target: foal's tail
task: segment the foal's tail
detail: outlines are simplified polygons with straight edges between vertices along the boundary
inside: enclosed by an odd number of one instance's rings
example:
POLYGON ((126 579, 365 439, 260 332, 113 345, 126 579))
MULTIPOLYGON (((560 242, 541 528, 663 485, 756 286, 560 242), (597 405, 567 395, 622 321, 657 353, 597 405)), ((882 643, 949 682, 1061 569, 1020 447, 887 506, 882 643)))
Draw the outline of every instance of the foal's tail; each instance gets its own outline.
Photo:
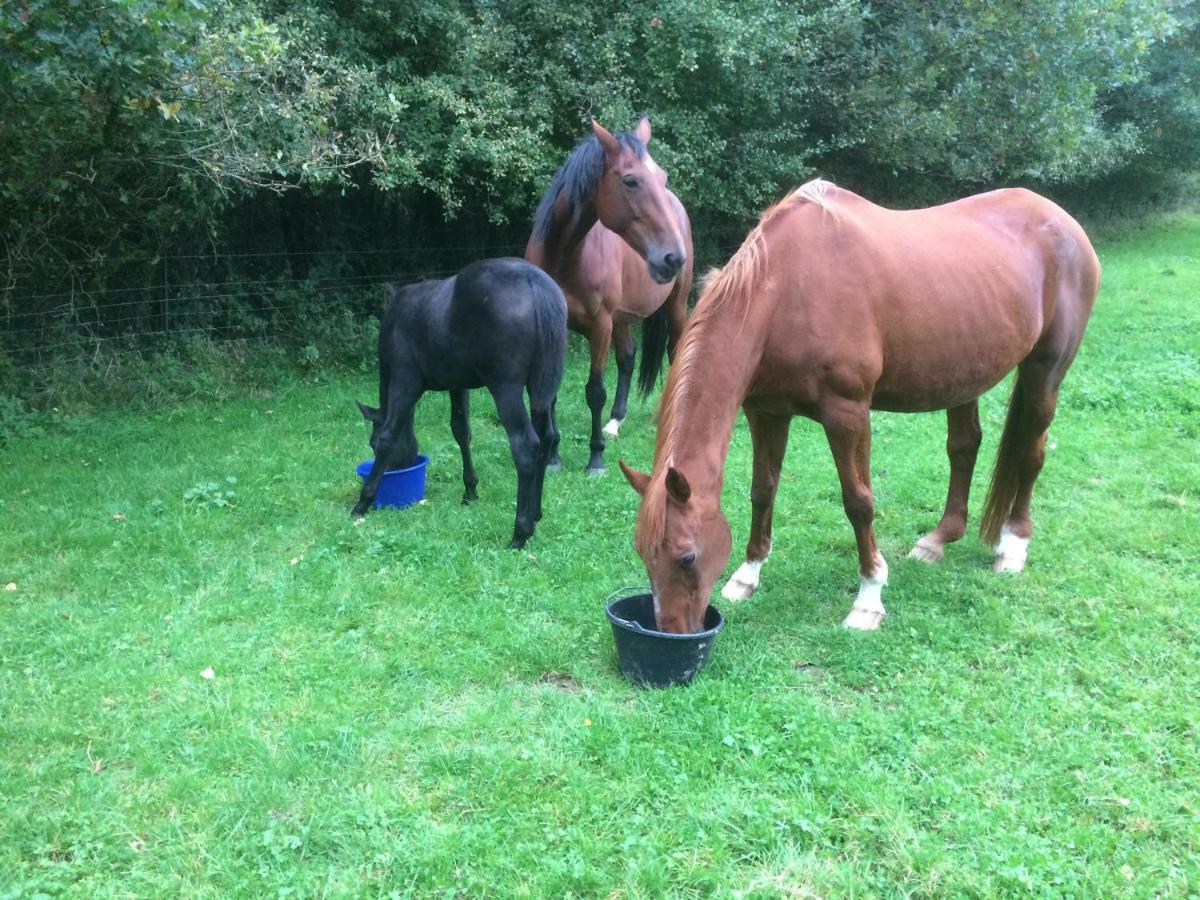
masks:
POLYGON ((527 386, 532 404, 540 406, 543 401, 548 406, 556 396, 564 371, 567 343, 567 310, 565 297, 557 284, 547 275, 542 274, 541 278, 531 279, 530 285, 537 331, 533 366, 527 386))
POLYGON ((637 383, 638 391, 643 397, 648 395, 655 387, 660 373, 668 342, 669 333, 666 302, 643 321, 642 330, 643 334, 642 351, 637 383))
POLYGON ((1026 400, 1019 369, 1010 399, 1004 427, 998 448, 996 461, 986 499, 980 526, 980 534, 985 544, 994 547, 999 540, 1001 529, 1010 514, 1020 483, 1020 475, 1018 467, 1019 453, 1018 443, 1026 400))

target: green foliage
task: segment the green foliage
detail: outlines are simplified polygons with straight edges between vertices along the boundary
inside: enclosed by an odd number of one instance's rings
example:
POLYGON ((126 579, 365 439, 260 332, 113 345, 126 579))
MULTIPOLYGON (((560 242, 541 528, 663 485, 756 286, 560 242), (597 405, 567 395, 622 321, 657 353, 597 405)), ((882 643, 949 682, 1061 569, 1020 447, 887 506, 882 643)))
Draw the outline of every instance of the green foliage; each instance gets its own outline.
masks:
POLYGON ((223 483, 212 481, 205 481, 188 488, 183 494, 183 500, 186 505, 200 509, 223 508, 232 507, 236 501, 236 492, 232 489, 237 482, 237 478, 233 476, 227 476, 223 483))
POLYGON ((0 446, 4 446, 8 442, 15 439, 43 435, 44 431, 39 423, 39 416, 37 412, 29 408, 28 404, 21 398, 0 393, 0 446))
POLYGON ((824 174, 883 202, 917 204, 1017 182, 1050 192, 1077 212, 1133 196, 1149 202, 1177 199, 1200 154, 1200 18, 1192 0, 898 1, 878 5, 859 0, 746 0, 633 0, 615 6, 550 0, 370 0, 120 1, 105 4, 13 2, 0 6, 0 144, 7 154, 0 178, 0 305, 9 333, 0 340, 5 376, 54 359, 105 360, 112 342, 186 327, 221 339, 271 336, 300 360, 338 362, 356 342, 353 323, 377 312, 384 276, 455 270, 478 255, 521 252, 536 200, 593 115, 613 128, 628 128, 645 112, 655 125, 651 147, 692 215, 701 265, 720 263, 764 205, 813 174, 824 174), (331 274, 376 290, 348 304, 317 277, 331 274), (297 322, 317 323, 337 340, 301 333, 297 322), (346 251, 339 267, 315 254, 346 251))

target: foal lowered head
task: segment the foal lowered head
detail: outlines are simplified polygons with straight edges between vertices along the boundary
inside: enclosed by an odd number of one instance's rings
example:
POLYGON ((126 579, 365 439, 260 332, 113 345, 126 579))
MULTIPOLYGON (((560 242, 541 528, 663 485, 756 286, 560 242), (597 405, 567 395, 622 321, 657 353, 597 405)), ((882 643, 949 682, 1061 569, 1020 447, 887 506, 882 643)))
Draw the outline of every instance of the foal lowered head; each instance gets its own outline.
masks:
POLYGON ((666 284, 678 275, 686 261, 687 253, 676 202, 666 188, 667 176, 644 149, 652 134, 649 119, 642 117, 634 133, 642 145, 640 149, 626 139, 620 140, 592 119, 592 129, 605 153, 604 170, 594 198, 597 216, 604 226, 618 234, 646 260, 651 277, 659 284, 666 284))
POLYGON ((635 538, 636 548, 644 563, 651 582, 657 626, 662 631, 670 633, 694 633, 704 630, 703 622, 715 580, 725 568, 731 549, 731 530, 715 496, 694 492, 686 476, 674 466, 668 466, 663 477, 654 477, 629 467, 621 460, 620 466, 628 482, 642 497, 635 538))
MULTIPOLYGON (((390 443, 391 449, 387 459, 383 460, 386 470, 405 468, 413 464, 416 460, 419 450, 414 434, 396 435, 390 443)), ((381 409, 369 406, 359 401, 355 401, 364 419, 372 425, 369 443, 373 452, 378 456, 380 447, 380 438, 386 419, 385 413, 381 409)))

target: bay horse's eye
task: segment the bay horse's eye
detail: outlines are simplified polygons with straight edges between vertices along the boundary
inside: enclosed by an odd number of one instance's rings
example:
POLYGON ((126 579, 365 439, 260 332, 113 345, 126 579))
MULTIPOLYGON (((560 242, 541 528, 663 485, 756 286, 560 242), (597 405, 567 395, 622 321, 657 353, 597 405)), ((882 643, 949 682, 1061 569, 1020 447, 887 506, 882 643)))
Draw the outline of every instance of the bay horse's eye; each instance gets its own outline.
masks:
POLYGON ((623 177, 623 184, 630 189, 635 189, 639 187, 639 180, 635 177, 631 175, 628 175, 623 177))

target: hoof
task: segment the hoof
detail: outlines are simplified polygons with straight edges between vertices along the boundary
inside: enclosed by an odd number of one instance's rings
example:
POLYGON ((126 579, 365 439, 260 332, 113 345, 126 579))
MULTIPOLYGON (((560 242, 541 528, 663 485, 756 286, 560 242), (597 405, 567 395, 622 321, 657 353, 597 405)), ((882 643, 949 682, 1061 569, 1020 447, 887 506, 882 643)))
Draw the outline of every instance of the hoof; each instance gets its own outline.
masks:
POLYGON ((613 438, 619 437, 619 431, 623 420, 619 420, 614 418, 615 419, 610 419, 603 429, 603 433, 607 436, 613 438))
POLYGON ((757 589, 757 586, 743 582, 734 577, 729 580, 723 588, 721 592, 722 597, 735 602, 752 598, 757 589))
POLYGON ((1011 556, 997 555, 992 566, 992 571, 996 573, 1018 573, 1024 570, 1026 559, 1023 557, 1015 557, 1011 556))
POLYGON ((909 558, 916 559, 928 563, 936 563, 942 560, 944 551, 942 546, 925 537, 920 539, 908 554, 909 558))
POLYGON ((365 517, 366 514, 369 508, 369 504, 360 503, 355 505, 350 514, 352 519, 359 519, 365 517))
POLYGON ((523 549, 528 541, 528 538, 519 538, 515 537, 507 544, 507 549, 514 550, 523 549))
POLYGON ((586 470, 586 474, 590 477, 598 477, 603 476, 607 473, 607 469, 603 465, 598 467, 588 467, 586 470))
POLYGON ((854 607, 844 620, 842 624, 844 628, 865 631, 878 630, 887 613, 881 609, 874 609, 854 607))
POLYGON ((546 469, 547 472, 557 472, 561 471, 562 467, 561 460, 553 460, 547 464, 546 469))

